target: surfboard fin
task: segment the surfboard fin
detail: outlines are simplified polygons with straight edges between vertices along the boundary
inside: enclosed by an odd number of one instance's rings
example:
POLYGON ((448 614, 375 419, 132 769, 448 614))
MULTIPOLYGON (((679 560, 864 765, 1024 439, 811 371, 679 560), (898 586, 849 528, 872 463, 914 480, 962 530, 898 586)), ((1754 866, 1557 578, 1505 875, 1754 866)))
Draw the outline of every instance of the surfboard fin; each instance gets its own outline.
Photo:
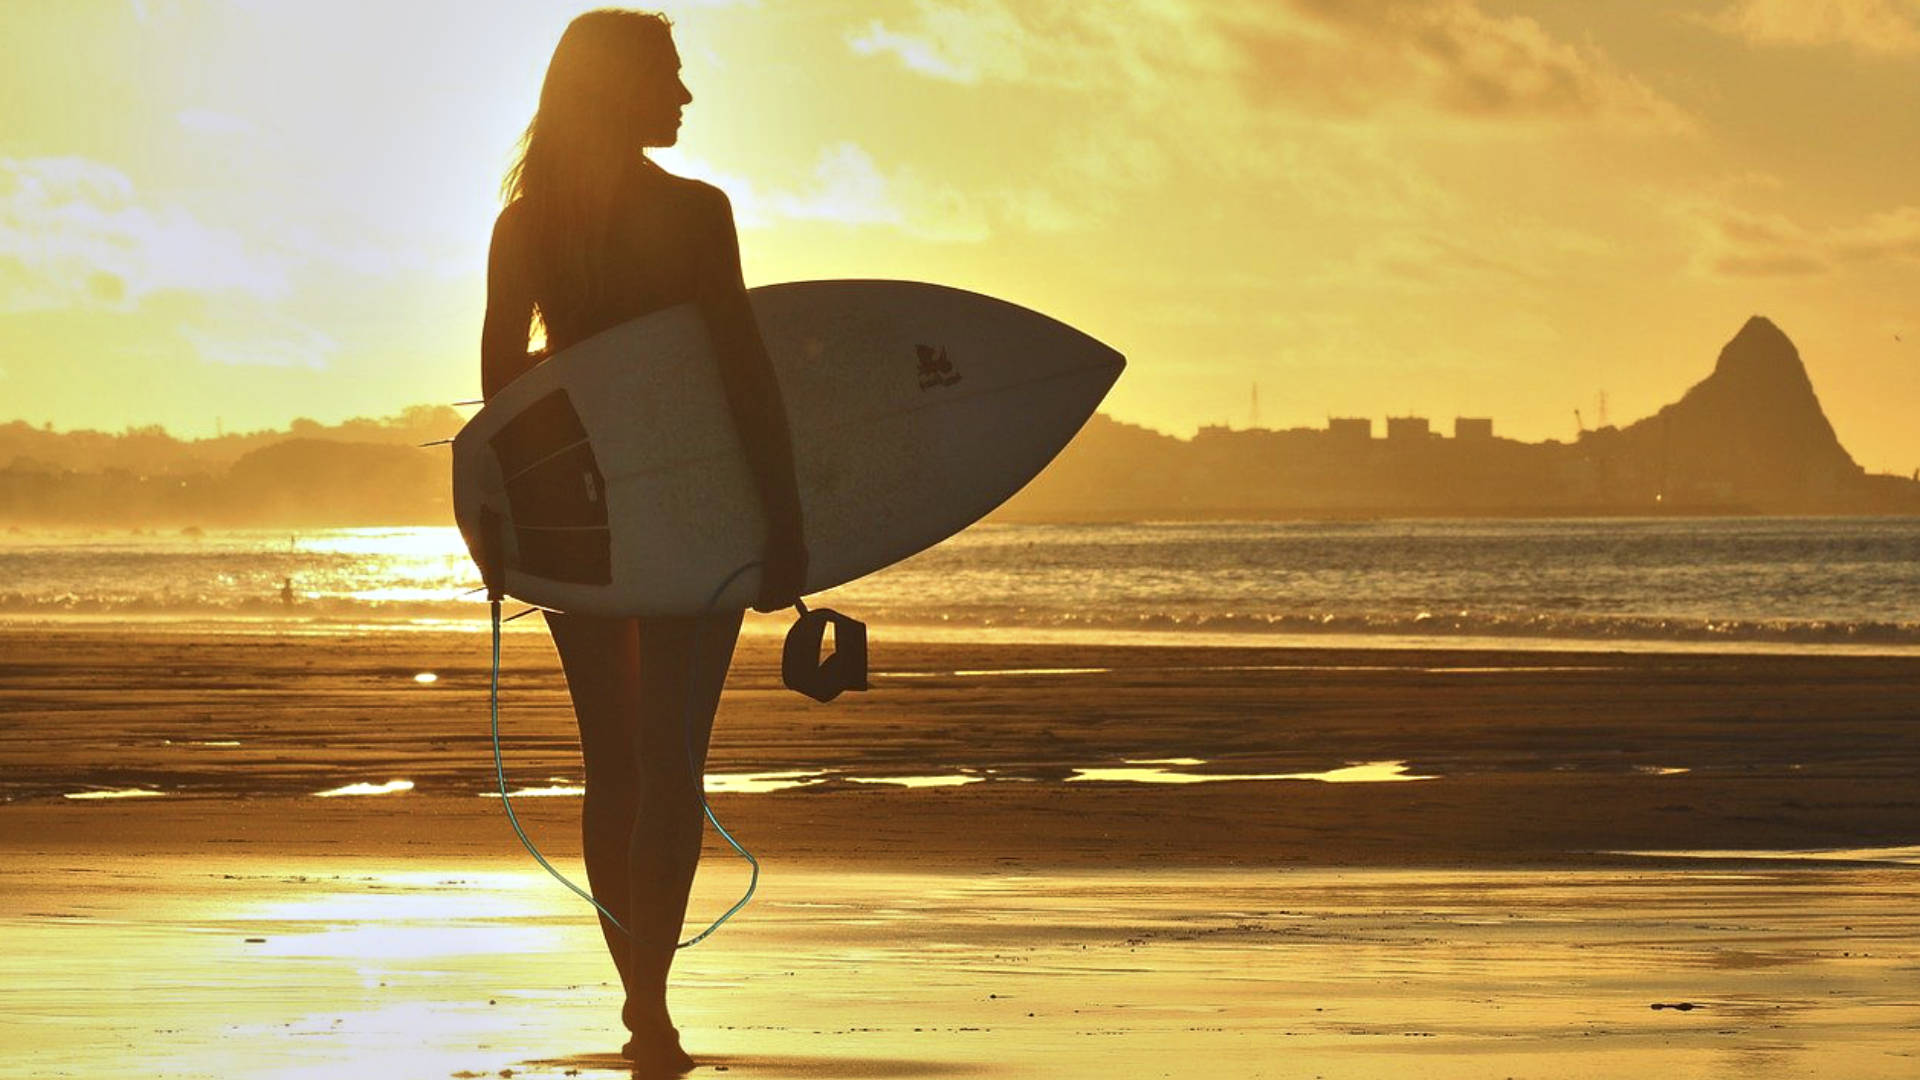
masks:
POLYGON ((829 608, 808 609, 802 602, 795 602, 799 617, 788 633, 783 647, 782 678, 787 687, 822 703, 829 702, 845 691, 869 690, 866 624, 829 608), (834 652, 822 659, 819 654, 829 627, 834 634, 834 652))

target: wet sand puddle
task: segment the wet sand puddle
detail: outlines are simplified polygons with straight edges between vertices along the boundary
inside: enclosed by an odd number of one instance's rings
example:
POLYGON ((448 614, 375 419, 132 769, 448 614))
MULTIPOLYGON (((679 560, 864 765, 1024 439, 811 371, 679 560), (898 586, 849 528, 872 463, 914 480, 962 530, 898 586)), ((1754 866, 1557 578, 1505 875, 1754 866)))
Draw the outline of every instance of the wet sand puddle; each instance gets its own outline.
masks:
POLYGON ((1727 861, 1796 862, 1848 862, 1873 863, 1920 867, 1920 846, 1797 849, 1688 849, 1617 851, 1603 853, 1659 859, 1681 859, 1727 861))
POLYGON ((387 795, 404 793, 414 790, 414 781, 403 779, 395 779, 382 783, 358 782, 313 793, 316 798, 326 798, 387 795))
MULTIPOLYGON (((835 780, 863 784, 891 784, 909 787, 948 787, 980 782, 990 778, 991 769, 951 774, 915 776, 865 777, 841 775, 829 772, 801 772, 797 771, 729 774, 712 774, 705 777, 705 790, 709 793, 768 793, 815 786, 835 780)), ((511 789, 508 793, 511 798, 538 797, 582 797, 586 791, 583 784, 555 776, 548 786, 511 789)), ((481 797, 499 798, 499 791, 479 792, 481 797)))
MULTIPOLYGON (((1245 780, 1310 780, 1336 783, 1429 780, 1438 777, 1407 774, 1405 761, 1363 762, 1319 772, 1272 774, 1223 774, 1172 771, 1169 766, 1189 768, 1209 765, 1206 760, 1197 758, 1133 759, 1118 768, 1075 768, 1065 781, 1103 781, 1149 783, 1186 783, 1245 780)), ((1037 782, 1033 777, 999 775, 999 769, 969 769, 951 773, 887 776, 858 776, 830 770, 813 772, 798 771, 708 775, 705 779, 707 793, 768 793, 812 787, 834 782, 919 788, 952 787, 984 782, 1037 782)), ((553 777, 553 786, 510 791, 511 798, 584 795, 584 787, 553 777)), ((498 791, 480 793, 498 798, 498 791)))
POLYGON ((1250 774, 1227 774, 1172 770, 1171 766, 1187 769, 1208 765, 1207 760, 1192 758, 1129 760, 1122 767, 1074 769, 1067 782, 1089 781, 1173 784, 1231 781, 1314 781, 1332 783, 1419 781, 1437 779, 1436 775, 1409 775, 1406 762, 1393 760, 1355 763, 1333 769, 1315 772, 1250 774))
MULTIPOLYGON (((1129 759, 1120 766, 1074 768, 1064 782, 1086 781, 1173 784, 1230 781, 1315 781, 1333 783, 1437 780, 1437 776, 1408 774, 1405 761, 1360 762, 1317 772, 1250 774, 1213 773, 1190 771, 1211 764, 1200 758, 1129 759)), ((710 774, 704 779, 708 794, 755 794, 797 790, 836 782, 865 785, 892 785, 913 788, 955 787, 985 782, 1039 782, 1035 777, 1002 775, 994 768, 966 768, 950 773, 885 776, 855 775, 833 770, 710 774)), ((393 779, 382 782, 356 782, 312 793, 317 798, 368 797, 405 794, 416 789, 413 780, 393 779)), ((586 789, 577 779, 551 776, 545 785, 508 789, 510 798, 582 797, 586 789)), ((67 793, 64 798, 85 800, 162 796, 168 792, 151 789, 118 789, 67 793)), ((498 789, 475 793, 480 797, 499 798, 498 789)))
MULTIPOLYGON (((1171 668, 1147 668, 1143 670, 1173 670, 1197 672, 1335 672, 1351 673, 1419 671, 1428 674, 1493 674, 1531 672, 1581 672, 1610 670, 1605 665, 1526 663, 1522 664, 1434 666, 1410 669, 1404 665, 1302 663, 1285 664, 1184 664, 1171 668)), ((981 678, 1003 676, 1047 676, 1109 674, 1117 670, 1111 667, 1004 667, 999 668, 911 671, 907 670, 871 672, 871 677, 880 680, 896 679, 981 678)))
MULTIPOLYGON (((1920 1016, 1910 973, 1920 960, 1920 876, 1896 867, 1707 871, 1666 869, 1551 872, 1360 870, 954 875, 773 868, 755 905, 712 942, 682 957, 678 1017, 697 1056, 746 1076, 1040 1075, 1107 1080, 1116 1075, 1192 1077, 1565 1076, 1912 1076, 1911 1026, 1920 1016)), ((30 1074, 305 1077, 625 1075, 615 1057, 617 996, 592 922, 537 870, 328 861, 290 867, 258 860, 149 859, 137 868, 75 865, 31 871, 0 903, 9 949, 0 959, 0 1012, 30 1074), (114 999, 98 996, 98 969, 114 966, 114 999), (143 1002, 135 1014, 117 1006, 129 993, 143 1002)), ((727 873, 705 873, 696 889, 694 918, 728 904, 739 882, 727 873)))
MULTIPOLYGON (((1439 773, 1412 773, 1406 760, 1357 761, 1323 770, 1267 773, 1240 773, 1209 771, 1215 762, 1198 757, 1123 759, 1119 765, 1070 767, 1065 776, 1051 779, 989 767, 962 767, 950 772, 896 775, 860 775, 841 770, 790 770, 707 774, 704 789, 711 794, 765 794, 840 784, 901 786, 911 788, 956 787, 989 782, 1008 783, 1085 782, 1159 784, 1304 781, 1328 783, 1394 783, 1444 779, 1439 773)), ((402 778, 353 782, 309 794, 319 798, 401 796, 417 789, 414 781, 402 778)), ((577 777, 551 776, 544 783, 508 789, 510 798, 582 798, 585 786, 577 777)), ((156 797, 174 793, 161 787, 88 789, 63 793, 68 800, 103 800, 156 797)), ((1692 773, 1690 766, 1636 764, 1622 767, 1634 775, 1654 778, 1692 773)), ((500 798, 497 788, 472 793, 483 798, 500 798)))

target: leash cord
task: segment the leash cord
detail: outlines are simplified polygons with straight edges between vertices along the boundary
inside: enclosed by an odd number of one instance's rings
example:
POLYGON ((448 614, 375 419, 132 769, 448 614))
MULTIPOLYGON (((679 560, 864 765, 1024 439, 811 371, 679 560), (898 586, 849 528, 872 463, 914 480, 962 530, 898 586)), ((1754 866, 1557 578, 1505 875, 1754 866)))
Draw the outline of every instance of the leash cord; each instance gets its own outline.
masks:
MULTIPOLYGON (((698 676, 701 635, 721 596, 746 571, 764 565, 757 560, 740 566, 717 586, 695 624, 683 714, 683 730, 687 764, 694 779, 704 817, 751 867, 750 879, 744 894, 723 914, 699 934, 676 944, 677 949, 688 948, 706 939, 748 904, 757 888, 761 864, 718 819, 707 800, 703 772, 695 759, 692 742, 696 697, 692 691, 698 676)), ((631 940, 632 932, 593 896, 568 879, 543 856, 521 825, 512 806, 505 775, 500 733, 501 601, 492 598, 492 667, 490 685, 490 718, 496 777, 503 806, 518 838, 529 853, 551 876, 590 904, 615 928, 631 940)))

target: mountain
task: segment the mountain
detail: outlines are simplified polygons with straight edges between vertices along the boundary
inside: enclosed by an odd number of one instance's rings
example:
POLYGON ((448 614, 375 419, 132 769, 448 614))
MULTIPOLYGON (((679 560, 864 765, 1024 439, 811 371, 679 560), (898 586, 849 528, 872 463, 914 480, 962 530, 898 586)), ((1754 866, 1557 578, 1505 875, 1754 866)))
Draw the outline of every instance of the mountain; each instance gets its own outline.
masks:
POLYGON ((1864 475, 1842 446, 1821 407, 1796 347, 1774 323, 1756 314, 1722 349, 1712 374, 1688 390, 1680 400, 1623 429, 1617 451, 1643 462, 1657 462, 1663 475, 1656 494, 1685 501, 1731 501, 1782 510, 1814 510, 1837 500, 1864 475))

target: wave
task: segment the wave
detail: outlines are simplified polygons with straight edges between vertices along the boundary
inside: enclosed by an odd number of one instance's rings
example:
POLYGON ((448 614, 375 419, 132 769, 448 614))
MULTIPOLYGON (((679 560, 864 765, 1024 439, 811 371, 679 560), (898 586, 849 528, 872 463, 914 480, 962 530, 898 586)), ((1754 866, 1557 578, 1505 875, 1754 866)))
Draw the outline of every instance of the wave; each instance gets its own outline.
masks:
POLYGON ((142 595, 65 593, 45 595, 0 592, 0 617, 53 618, 64 616, 158 618, 167 619, 216 618, 344 619, 362 621, 467 618, 485 618, 485 602, 468 599, 426 600, 366 600, 348 597, 303 598, 291 604, 274 597, 246 596, 196 596, 167 593, 142 595))
POLYGON ((1753 642, 1825 644, 1920 645, 1920 622, 1699 618, 1621 614, 1370 612, 1205 613, 1160 611, 1133 613, 1038 612, 1029 610, 932 617, 921 611, 860 611, 862 619, 957 627, 1018 627, 1066 631, 1137 632, 1189 632, 1243 636, 1348 635, 1460 638, 1564 639, 1596 641, 1753 642))
MULTIPOLYGON (((1755 619, 1558 611, 1311 610, 1273 611, 1123 610, 1081 611, 1026 607, 969 606, 944 611, 830 594, 820 600, 876 625, 1015 632, 1022 630, 1087 634, 1135 633, 1174 634, 1189 633, 1258 639, 1288 636, 1533 639, 1610 642, 1764 643, 1822 645, 1920 646, 1920 622, 1823 619, 1755 619)), ((162 594, 140 595, 32 594, 0 593, 0 619, 118 618, 334 621, 370 624, 485 620, 487 608, 479 598, 369 600, 351 597, 304 598, 290 605, 276 598, 162 594)))

